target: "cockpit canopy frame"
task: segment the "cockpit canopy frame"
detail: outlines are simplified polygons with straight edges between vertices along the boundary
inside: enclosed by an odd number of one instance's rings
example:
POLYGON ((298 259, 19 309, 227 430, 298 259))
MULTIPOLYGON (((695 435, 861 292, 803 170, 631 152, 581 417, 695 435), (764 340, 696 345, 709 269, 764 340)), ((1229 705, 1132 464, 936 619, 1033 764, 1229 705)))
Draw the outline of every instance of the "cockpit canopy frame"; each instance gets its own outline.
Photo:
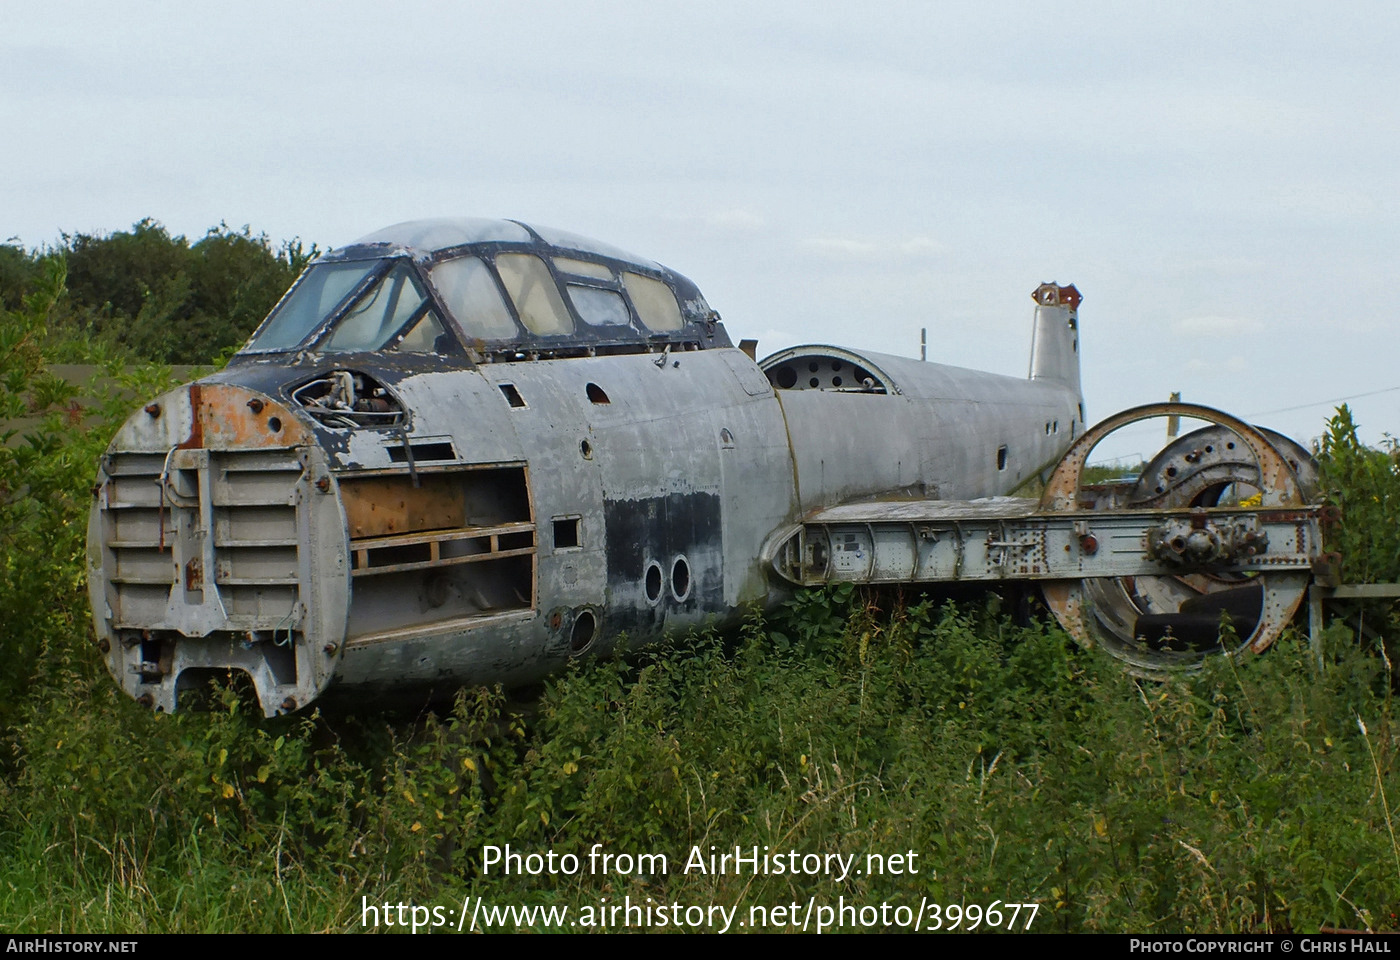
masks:
POLYGON ((257 357, 280 354, 392 353, 446 358, 460 362, 491 362, 615 353, 705 349, 732 346, 719 319, 691 281, 661 265, 579 236, 515 221, 465 220, 416 221, 387 228, 316 259, 272 311, 239 355, 257 357))

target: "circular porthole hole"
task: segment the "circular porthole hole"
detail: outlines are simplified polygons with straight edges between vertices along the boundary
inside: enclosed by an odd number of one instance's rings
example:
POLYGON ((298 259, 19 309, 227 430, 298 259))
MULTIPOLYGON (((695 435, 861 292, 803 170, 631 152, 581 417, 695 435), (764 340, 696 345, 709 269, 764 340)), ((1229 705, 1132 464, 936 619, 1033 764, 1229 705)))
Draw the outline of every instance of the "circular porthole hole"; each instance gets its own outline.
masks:
POLYGON ((580 452, 584 459, 592 460, 593 455, 593 449, 591 443, 586 439, 580 442, 580 452))
POLYGON ((797 374, 795 370, 790 367, 785 366, 778 369, 774 379, 779 388, 784 389, 791 389, 797 382, 797 374))
POLYGON ((646 570, 644 584, 646 596, 649 602, 656 603, 660 597, 663 585, 663 573, 659 564, 652 562, 646 570))
POLYGON ((280 419, 275 416, 269 417, 266 422, 269 430, 274 433, 280 432, 282 425, 280 419))
POLYGON ((671 591, 675 600, 682 601, 688 598, 691 586, 690 571, 688 563, 685 557, 681 556, 674 561, 671 573, 671 591))
POLYGON ((586 651, 593 641, 597 630, 597 621, 592 611, 583 610, 576 617, 571 631, 570 644, 571 653, 576 655, 586 651))

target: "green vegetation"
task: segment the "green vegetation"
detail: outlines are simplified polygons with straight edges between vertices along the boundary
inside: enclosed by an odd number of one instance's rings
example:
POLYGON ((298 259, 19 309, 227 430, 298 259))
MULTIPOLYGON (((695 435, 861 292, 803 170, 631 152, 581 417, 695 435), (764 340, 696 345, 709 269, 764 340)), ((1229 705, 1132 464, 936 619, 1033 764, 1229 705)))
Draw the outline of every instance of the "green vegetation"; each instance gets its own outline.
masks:
MULTIPOLYGON (((0 259, 0 281, 23 267, 22 298, 0 290, 0 378, 4 418, 43 415, 42 426, 0 448, 0 928, 12 931, 296 931, 361 929, 362 903, 442 906, 451 925, 466 895, 497 905, 600 906, 642 902, 737 906, 826 905, 1038 903, 1037 931, 1308 931, 1324 926, 1400 929, 1400 849, 1393 830, 1400 793, 1390 659, 1340 621, 1327 631, 1328 663, 1317 671, 1296 635, 1263 657, 1215 661, 1199 675, 1161 684, 1138 681, 1045 623, 1017 626, 994 599, 971 605, 843 589, 805 594, 766 617, 755 611, 736 635, 699 634, 626 663, 588 663, 556 679, 524 710, 492 690, 465 690, 438 715, 316 714, 270 722, 257 717, 237 686, 212 690, 201 708, 157 717, 116 691, 90 642, 84 575, 85 522, 94 462, 129 405, 120 390, 158 391, 163 370, 106 365, 120 389, 84 398, 43 373, 59 325, 73 316, 63 292, 66 254, 0 259), (691 847, 807 854, 917 854, 917 873, 846 877, 682 874, 691 847), (573 854, 583 861, 578 875, 510 876, 484 870, 483 845, 508 843, 517 854, 573 854), (587 855, 595 843, 607 854, 666 854, 667 874, 589 873, 587 855), (72 403, 81 398, 102 425, 91 430, 72 403)), ((1387 506, 1400 490, 1391 455, 1362 448, 1343 409, 1324 444, 1330 491, 1347 513, 1337 535, 1352 577, 1397 578, 1400 537, 1387 506)), ((92 340, 73 325, 62 349, 92 357, 92 340)), ((135 316, 112 298, 111 318, 135 316)), ((1389 632, 1382 604, 1371 620, 1389 632)))
POLYGON ((268 237, 219 225, 191 245, 183 236, 171 237, 163 226, 148 218, 125 230, 106 235, 66 234, 57 248, 31 253, 14 246, 0 246, 0 309, 18 311, 25 299, 45 289, 53 263, 60 260, 66 270, 66 290, 47 314, 49 362, 79 362, 93 353, 174 364, 213 363, 243 343, 318 250, 292 240, 274 251, 268 237))

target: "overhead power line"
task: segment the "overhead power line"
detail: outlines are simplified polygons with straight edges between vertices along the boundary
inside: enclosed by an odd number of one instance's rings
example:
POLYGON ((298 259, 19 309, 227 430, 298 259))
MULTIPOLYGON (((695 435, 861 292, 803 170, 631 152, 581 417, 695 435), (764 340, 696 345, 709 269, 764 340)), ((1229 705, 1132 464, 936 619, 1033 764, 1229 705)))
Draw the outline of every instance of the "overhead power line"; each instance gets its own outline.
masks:
POLYGON ((1378 395, 1400 390, 1400 385, 1348 396, 1316 401, 1288 407, 1247 414, 1249 418, 1296 411, 1318 406, 1335 404, 1378 395))

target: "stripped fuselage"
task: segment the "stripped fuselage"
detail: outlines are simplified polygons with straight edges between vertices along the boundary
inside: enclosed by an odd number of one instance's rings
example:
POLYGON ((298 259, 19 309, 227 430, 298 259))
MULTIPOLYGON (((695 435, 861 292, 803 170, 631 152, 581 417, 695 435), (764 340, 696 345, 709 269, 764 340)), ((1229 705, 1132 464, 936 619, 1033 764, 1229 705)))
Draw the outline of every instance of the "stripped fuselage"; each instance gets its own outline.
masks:
POLYGON ((158 709, 174 710, 178 693, 214 671, 246 670, 268 715, 302 708, 331 686, 371 690, 537 680, 583 652, 603 654, 714 620, 781 592, 765 573, 764 553, 774 534, 823 506, 880 498, 966 499, 1007 493, 1058 458, 1084 425, 1078 385, 1077 292, 1048 285, 1037 291, 1037 329, 1031 379, 1024 380, 825 346, 792 348, 758 363, 732 343, 692 283, 661 266, 579 238, 507 222, 445 221, 394 227, 317 261, 227 369, 159 398, 129 418, 104 457, 89 529, 90 587, 97 631, 113 673, 127 692, 158 709))

